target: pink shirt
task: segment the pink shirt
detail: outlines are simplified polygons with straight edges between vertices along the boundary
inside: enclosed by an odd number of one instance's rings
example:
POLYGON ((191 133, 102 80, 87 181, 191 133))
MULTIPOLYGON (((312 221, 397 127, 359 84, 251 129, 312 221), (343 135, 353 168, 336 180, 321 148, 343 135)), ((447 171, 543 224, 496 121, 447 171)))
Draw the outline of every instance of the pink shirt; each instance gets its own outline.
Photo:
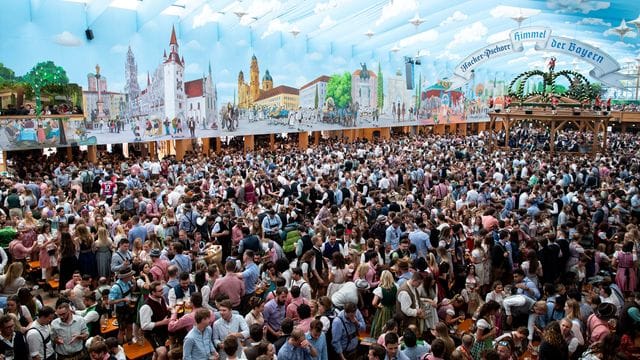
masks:
MULTIPOLYGON (((275 290, 273 291, 271 291, 267 296, 265 303, 275 298, 275 290)), ((291 293, 289 292, 288 291, 287 298, 287 299, 285 303, 285 306, 287 306, 291 303, 292 299, 291 293)))
POLYGON ((495 227, 497 228, 499 224, 498 220, 495 217, 487 215, 483 215, 481 218, 482 222, 482 225, 485 230, 491 230, 495 227))
MULTIPOLYGON (((177 317, 177 313, 172 313, 171 317, 171 321, 169 322, 168 327, 169 332, 175 332, 185 328, 187 332, 191 330, 196 323, 195 320, 195 312, 199 309, 194 308, 192 312, 184 315, 179 320, 177 317)), ((210 325, 214 323, 215 319, 215 316, 210 316, 210 325)))
POLYGON ((305 333, 307 333, 310 329, 310 323, 315 319, 312 317, 310 317, 303 320, 300 320, 296 327, 296 328, 301 330, 305 333))
POLYGON ((236 277, 235 274, 228 274, 223 277, 217 280, 216 281, 210 295, 211 298, 215 298, 218 293, 226 294, 231 302, 233 307, 236 307, 240 305, 242 296, 245 294, 245 288, 244 281, 236 277))
POLYGON ((150 273, 153 275, 153 279, 159 281, 167 281, 168 279, 168 274, 167 270, 169 265, 168 261, 163 259, 159 259, 155 261, 150 269, 150 273))
MULTIPOLYGON (((371 288, 377 287, 379 283, 379 281, 374 281, 376 276, 376 272, 375 268, 370 265, 372 264, 366 263, 370 266, 366 274, 364 279, 368 282, 371 288)), ((355 272, 353 276, 354 276, 353 281, 360 279, 359 273, 355 272)))
POLYGON ((297 297, 299 298, 292 299, 289 305, 287 305, 286 312, 286 317, 293 319, 294 321, 298 319, 299 317, 297 313, 297 310, 299 306, 303 304, 307 304, 308 306, 308 301, 304 298, 301 296, 297 297))
POLYGON ((610 333, 610 329, 607 321, 599 319, 595 314, 589 316, 587 323, 587 327, 589 331, 590 335, 590 342, 594 343, 602 341, 606 335, 610 333))
POLYGON ((22 260, 26 258, 31 252, 35 244, 30 247, 25 247, 21 239, 16 239, 11 241, 8 248, 11 255, 14 260, 22 260))

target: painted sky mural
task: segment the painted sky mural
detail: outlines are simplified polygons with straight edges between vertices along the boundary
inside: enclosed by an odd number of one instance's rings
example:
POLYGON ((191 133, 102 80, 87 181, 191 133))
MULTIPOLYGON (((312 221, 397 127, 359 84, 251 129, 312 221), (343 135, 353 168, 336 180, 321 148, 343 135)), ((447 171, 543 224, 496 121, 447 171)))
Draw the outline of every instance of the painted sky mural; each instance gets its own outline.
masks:
MULTIPOLYGON (((620 65, 619 73, 633 73, 637 67, 639 13, 634 1, 580 1, 562 0, 501 2, 389 0, 379 1, 334 0, 314 1, 245 0, 241 1, 163 0, 16 0, 5 5, 0 16, 0 63, 20 77, 30 72, 37 63, 49 61, 63 68, 69 81, 83 87, 79 102, 86 117, 62 121, 42 119, 37 123, 6 122, 12 135, 0 139, 1 148, 134 141, 199 136, 317 130, 371 126, 383 126, 485 120, 487 98, 504 96, 505 87, 514 75, 528 69, 543 69, 552 55, 558 57, 555 67, 579 71, 588 76, 594 66, 578 56, 556 55, 527 41, 521 51, 509 53, 474 69, 473 76, 460 83, 459 65, 476 50, 508 39, 517 28, 545 28, 557 38, 574 39, 606 53, 620 65), (84 32, 91 28, 94 38, 89 41, 84 32), (64 127, 65 139, 60 142, 59 127, 64 127)), ((633 96, 632 83, 624 82, 609 89, 617 97, 633 96)), ((12 99, 0 91, 3 108, 12 99)))

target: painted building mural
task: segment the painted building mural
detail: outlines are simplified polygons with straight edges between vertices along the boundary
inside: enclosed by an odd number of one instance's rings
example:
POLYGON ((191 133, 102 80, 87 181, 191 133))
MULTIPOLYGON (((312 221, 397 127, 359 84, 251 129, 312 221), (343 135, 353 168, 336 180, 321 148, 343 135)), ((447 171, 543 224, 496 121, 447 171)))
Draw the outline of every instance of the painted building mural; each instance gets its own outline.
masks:
MULTIPOLYGON (((4 150, 62 146, 119 143, 129 142, 290 132, 332 130, 365 127, 379 127, 436 124, 440 122, 454 123, 466 120, 465 107, 472 107, 475 111, 472 121, 486 120, 486 109, 482 107, 482 97, 480 93, 476 101, 466 100, 461 92, 447 89, 447 81, 441 81, 413 92, 406 89, 406 77, 399 70, 382 82, 382 70, 378 75, 363 61, 358 68, 343 74, 320 75, 299 87, 275 83, 269 69, 260 74, 259 57, 254 54, 249 61, 248 80, 244 75, 244 69, 238 69, 237 84, 234 99, 219 103, 212 65, 198 78, 185 79, 185 71, 188 61, 180 52, 180 45, 173 28, 166 47, 158 59, 156 68, 143 74, 146 81, 140 85, 135 49, 129 47, 123 60, 124 92, 113 91, 106 76, 102 75, 100 65, 87 75, 77 112, 67 98, 57 101, 57 97, 44 99, 43 115, 38 118, 12 118, 8 115, 2 118, 3 131, 0 135, 0 147, 4 150)), ((27 99, 28 111, 19 114, 35 114, 35 105, 27 99)))
MULTIPOLYGON (((289 2, 282 0, 250 0, 219 2, 196 0, 141 1, 127 0, 17 0, 8 2, 0 14, 0 149, 28 148, 226 136, 405 125, 486 121, 489 98, 496 107, 502 106, 506 85, 523 70, 544 69, 551 55, 557 58, 556 68, 577 71, 602 86, 602 98, 637 99, 637 55, 640 24, 636 8, 627 6, 629 2, 548 0, 512 6, 497 0, 481 2, 440 2, 409 0, 316 0, 289 2)), ((524 83, 526 90, 544 86, 538 79, 524 83)))

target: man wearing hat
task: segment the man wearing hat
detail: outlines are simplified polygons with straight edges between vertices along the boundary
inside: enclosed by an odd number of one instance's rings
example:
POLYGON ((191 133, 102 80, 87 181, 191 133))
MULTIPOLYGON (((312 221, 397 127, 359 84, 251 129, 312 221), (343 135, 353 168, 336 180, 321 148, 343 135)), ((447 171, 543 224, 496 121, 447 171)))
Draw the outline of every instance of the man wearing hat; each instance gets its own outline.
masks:
POLYGON ((134 272, 129 268, 124 268, 119 271, 117 275, 118 279, 111 288, 109 295, 109 305, 115 305, 116 315, 119 327, 118 340, 122 343, 125 341, 131 341, 132 335, 132 326, 134 321, 135 311, 129 305, 131 298, 131 293, 133 284, 132 279, 134 272))
POLYGON ((168 260, 164 259, 161 259, 161 251, 158 249, 152 249, 149 254, 152 261, 152 265, 149 272, 153 275, 153 280, 160 281, 168 281, 168 268, 170 264, 168 260))
POLYGON ((150 286, 150 294, 144 304, 140 309, 140 325, 144 333, 144 337, 151 343, 155 350, 157 360, 166 359, 167 350, 165 346, 165 342, 168 337, 168 325, 170 321, 168 307, 163 296, 163 286, 160 281, 154 280, 150 286))
POLYGON ((616 306, 610 303, 604 302, 598 305, 594 313, 588 317, 586 325, 588 334, 591 335, 589 339, 590 343, 596 343, 602 341, 615 327, 617 314, 617 310, 616 306))

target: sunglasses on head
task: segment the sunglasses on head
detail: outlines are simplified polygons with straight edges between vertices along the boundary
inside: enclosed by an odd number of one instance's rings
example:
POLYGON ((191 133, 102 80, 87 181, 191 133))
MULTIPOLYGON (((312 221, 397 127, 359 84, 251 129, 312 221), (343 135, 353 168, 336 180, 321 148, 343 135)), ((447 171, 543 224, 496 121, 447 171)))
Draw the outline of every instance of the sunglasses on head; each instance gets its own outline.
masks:
POLYGON ((500 341, 499 340, 498 345, 503 346, 509 347, 510 349, 510 343, 508 341, 502 340, 504 341, 500 341))

